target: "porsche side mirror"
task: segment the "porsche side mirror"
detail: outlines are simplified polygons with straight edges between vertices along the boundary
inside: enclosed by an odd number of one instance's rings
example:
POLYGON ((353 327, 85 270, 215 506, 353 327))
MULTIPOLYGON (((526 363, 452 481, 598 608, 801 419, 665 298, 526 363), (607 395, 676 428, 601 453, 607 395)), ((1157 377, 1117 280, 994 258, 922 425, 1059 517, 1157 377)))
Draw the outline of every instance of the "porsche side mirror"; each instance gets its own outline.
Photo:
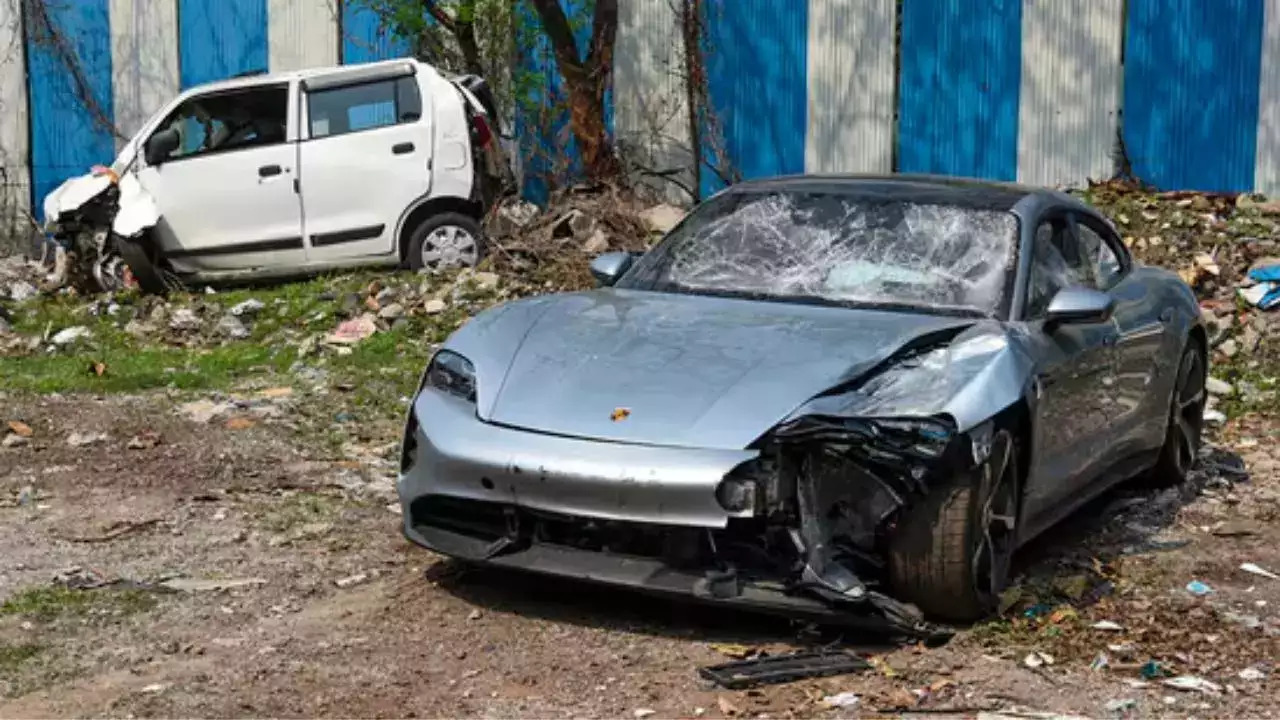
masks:
POLYGON ((1114 306, 1114 299, 1108 294, 1091 288, 1077 287, 1069 287, 1061 290, 1053 297, 1046 311, 1046 329, 1051 330, 1055 327, 1068 324, 1086 324, 1106 322, 1110 319, 1114 306))
POLYGON ((590 263, 590 272, 599 285, 603 287, 612 286, 629 268, 633 261, 633 254, 626 252, 609 252, 599 256, 590 263))
POLYGON ((168 159, 172 152, 179 147, 180 138, 175 127, 155 132, 147 141, 145 147, 145 160, 149 166, 159 166, 168 159))

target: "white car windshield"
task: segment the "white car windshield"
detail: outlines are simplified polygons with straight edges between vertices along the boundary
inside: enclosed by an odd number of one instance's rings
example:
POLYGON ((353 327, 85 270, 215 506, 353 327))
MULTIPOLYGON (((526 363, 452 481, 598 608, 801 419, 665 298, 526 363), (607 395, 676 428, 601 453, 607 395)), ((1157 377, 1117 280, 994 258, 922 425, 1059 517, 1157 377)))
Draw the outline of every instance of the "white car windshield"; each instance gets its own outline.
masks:
POLYGON ((1019 223, 1009 211, 862 197, 836 192, 730 192, 703 205, 620 280, 617 287, 683 293, 736 296, 829 304, 880 306, 987 315, 999 312, 1013 269, 1019 223))

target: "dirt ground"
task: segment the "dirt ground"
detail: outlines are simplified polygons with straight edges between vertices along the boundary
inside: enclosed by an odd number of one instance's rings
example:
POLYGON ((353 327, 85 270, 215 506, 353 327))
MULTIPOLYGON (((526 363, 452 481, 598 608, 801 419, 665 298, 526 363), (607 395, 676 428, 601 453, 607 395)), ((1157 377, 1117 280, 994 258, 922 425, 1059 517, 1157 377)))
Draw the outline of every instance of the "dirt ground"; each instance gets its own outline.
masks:
POLYGON ((0 716, 183 716, 773 717, 931 713, 977 714, 1015 707, 1096 717, 1132 716, 1269 717, 1280 714, 1273 665, 1280 656, 1280 581, 1240 570, 1242 562, 1280 572, 1280 462, 1275 425, 1255 418, 1232 421, 1189 486, 1161 491, 1124 488, 1101 499, 1021 553, 1022 577, 1004 618, 964 631, 943 647, 885 645, 880 639, 517 575, 467 570, 404 541, 393 499, 391 456, 335 461, 288 421, 298 399, 285 397, 234 420, 194 421, 176 413, 177 399, 154 394, 132 397, 0 396, 0 422, 18 419, 31 428, 28 443, 0 449, 0 665, 0 716), (719 690, 699 678, 695 669, 747 652, 777 652, 835 643, 873 657, 876 670, 741 692, 719 690), (1161 684, 1164 674, 1211 680, 1209 691, 1183 690, 1161 684), (823 699, 849 690, 861 698, 854 707, 832 708, 823 699), (70 434, 105 432, 79 448, 68 444, 70 434), (1199 597, 1184 587, 1194 579, 1213 590, 1199 597), (1121 629, 1094 629, 1098 621, 1112 621, 1121 629))

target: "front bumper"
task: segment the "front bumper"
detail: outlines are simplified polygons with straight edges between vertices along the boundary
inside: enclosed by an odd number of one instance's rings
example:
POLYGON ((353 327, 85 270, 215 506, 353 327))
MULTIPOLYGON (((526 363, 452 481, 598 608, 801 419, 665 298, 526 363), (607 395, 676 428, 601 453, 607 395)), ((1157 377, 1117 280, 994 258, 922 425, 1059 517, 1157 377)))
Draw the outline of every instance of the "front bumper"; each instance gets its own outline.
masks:
POLYGON ((923 624, 892 619, 895 601, 869 592, 865 602, 835 604, 787 585, 786 574, 739 567, 726 587, 723 568, 672 550, 665 543, 697 536, 698 542, 730 541, 734 536, 733 515, 718 504, 715 489, 726 474, 757 456, 757 452, 638 446, 560 437, 511 429, 477 420, 473 405, 428 388, 417 397, 406 429, 405 452, 398 486, 406 538, 429 549, 465 561, 623 587, 652 594, 673 596, 874 630, 930 637, 938 634, 923 624), (582 540, 584 528, 601 529, 601 542, 582 540), (610 546, 621 537, 621 552, 610 546))
POLYGON ((755 451, 716 450, 633 445, 569 438, 513 429, 480 421, 476 416, 474 405, 427 387, 415 400, 405 439, 407 456, 398 482, 398 492, 405 511, 406 524, 411 523, 413 502, 433 496, 507 504, 519 507, 581 517, 687 527, 724 528, 732 515, 718 504, 715 491, 724 476, 739 465, 758 456, 755 451))

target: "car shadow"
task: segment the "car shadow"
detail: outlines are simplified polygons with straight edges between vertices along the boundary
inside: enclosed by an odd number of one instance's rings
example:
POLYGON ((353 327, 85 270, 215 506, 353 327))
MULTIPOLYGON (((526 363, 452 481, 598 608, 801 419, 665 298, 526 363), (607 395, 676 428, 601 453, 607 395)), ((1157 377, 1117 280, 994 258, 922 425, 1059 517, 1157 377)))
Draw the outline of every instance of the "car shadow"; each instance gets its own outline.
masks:
POLYGON ((1183 483, 1161 488, 1139 478, 1119 485, 1090 502, 1019 550, 1012 569, 1013 583, 1030 589, 1029 595, 1054 602, 1087 605, 1112 593, 1115 587, 1098 571, 1127 556, 1154 555, 1178 551, 1191 543, 1188 539, 1168 537, 1166 531, 1175 526, 1180 511, 1195 500, 1208 488, 1220 488, 1249 481, 1248 471, 1240 455, 1221 447, 1210 447, 1202 451, 1199 461, 1183 483))
MULTIPOLYGON (((893 638, 871 632, 733 608, 705 604, 681 598, 659 597, 626 589, 494 568, 484 568, 444 559, 427 569, 427 579, 464 601, 489 610, 602 629, 617 630, 669 638, 752 645, 784 643, 812 646, 837 644, 873 650, 892 647, 893 638)), ((1105 565, 1120 556, 1177 550, 1187 541, 1163 540, 1157 537, 1174 524, 1180 509, 1195 499, 1208 485, 1249 481, 1241 456, 1215 447, 1202 454, 1201 460, 1184 483, 1162 489, 1137 480, 1122 484, 1096 498, 1019 550, 1014 560, 1013 576, 1016 584, 1051 586, 1058 578, 1084 576, 1084 585, 1060 600, 1084 605, 1110 593, 1107 581, 1093 572, 1095 560, 1105 565)))

